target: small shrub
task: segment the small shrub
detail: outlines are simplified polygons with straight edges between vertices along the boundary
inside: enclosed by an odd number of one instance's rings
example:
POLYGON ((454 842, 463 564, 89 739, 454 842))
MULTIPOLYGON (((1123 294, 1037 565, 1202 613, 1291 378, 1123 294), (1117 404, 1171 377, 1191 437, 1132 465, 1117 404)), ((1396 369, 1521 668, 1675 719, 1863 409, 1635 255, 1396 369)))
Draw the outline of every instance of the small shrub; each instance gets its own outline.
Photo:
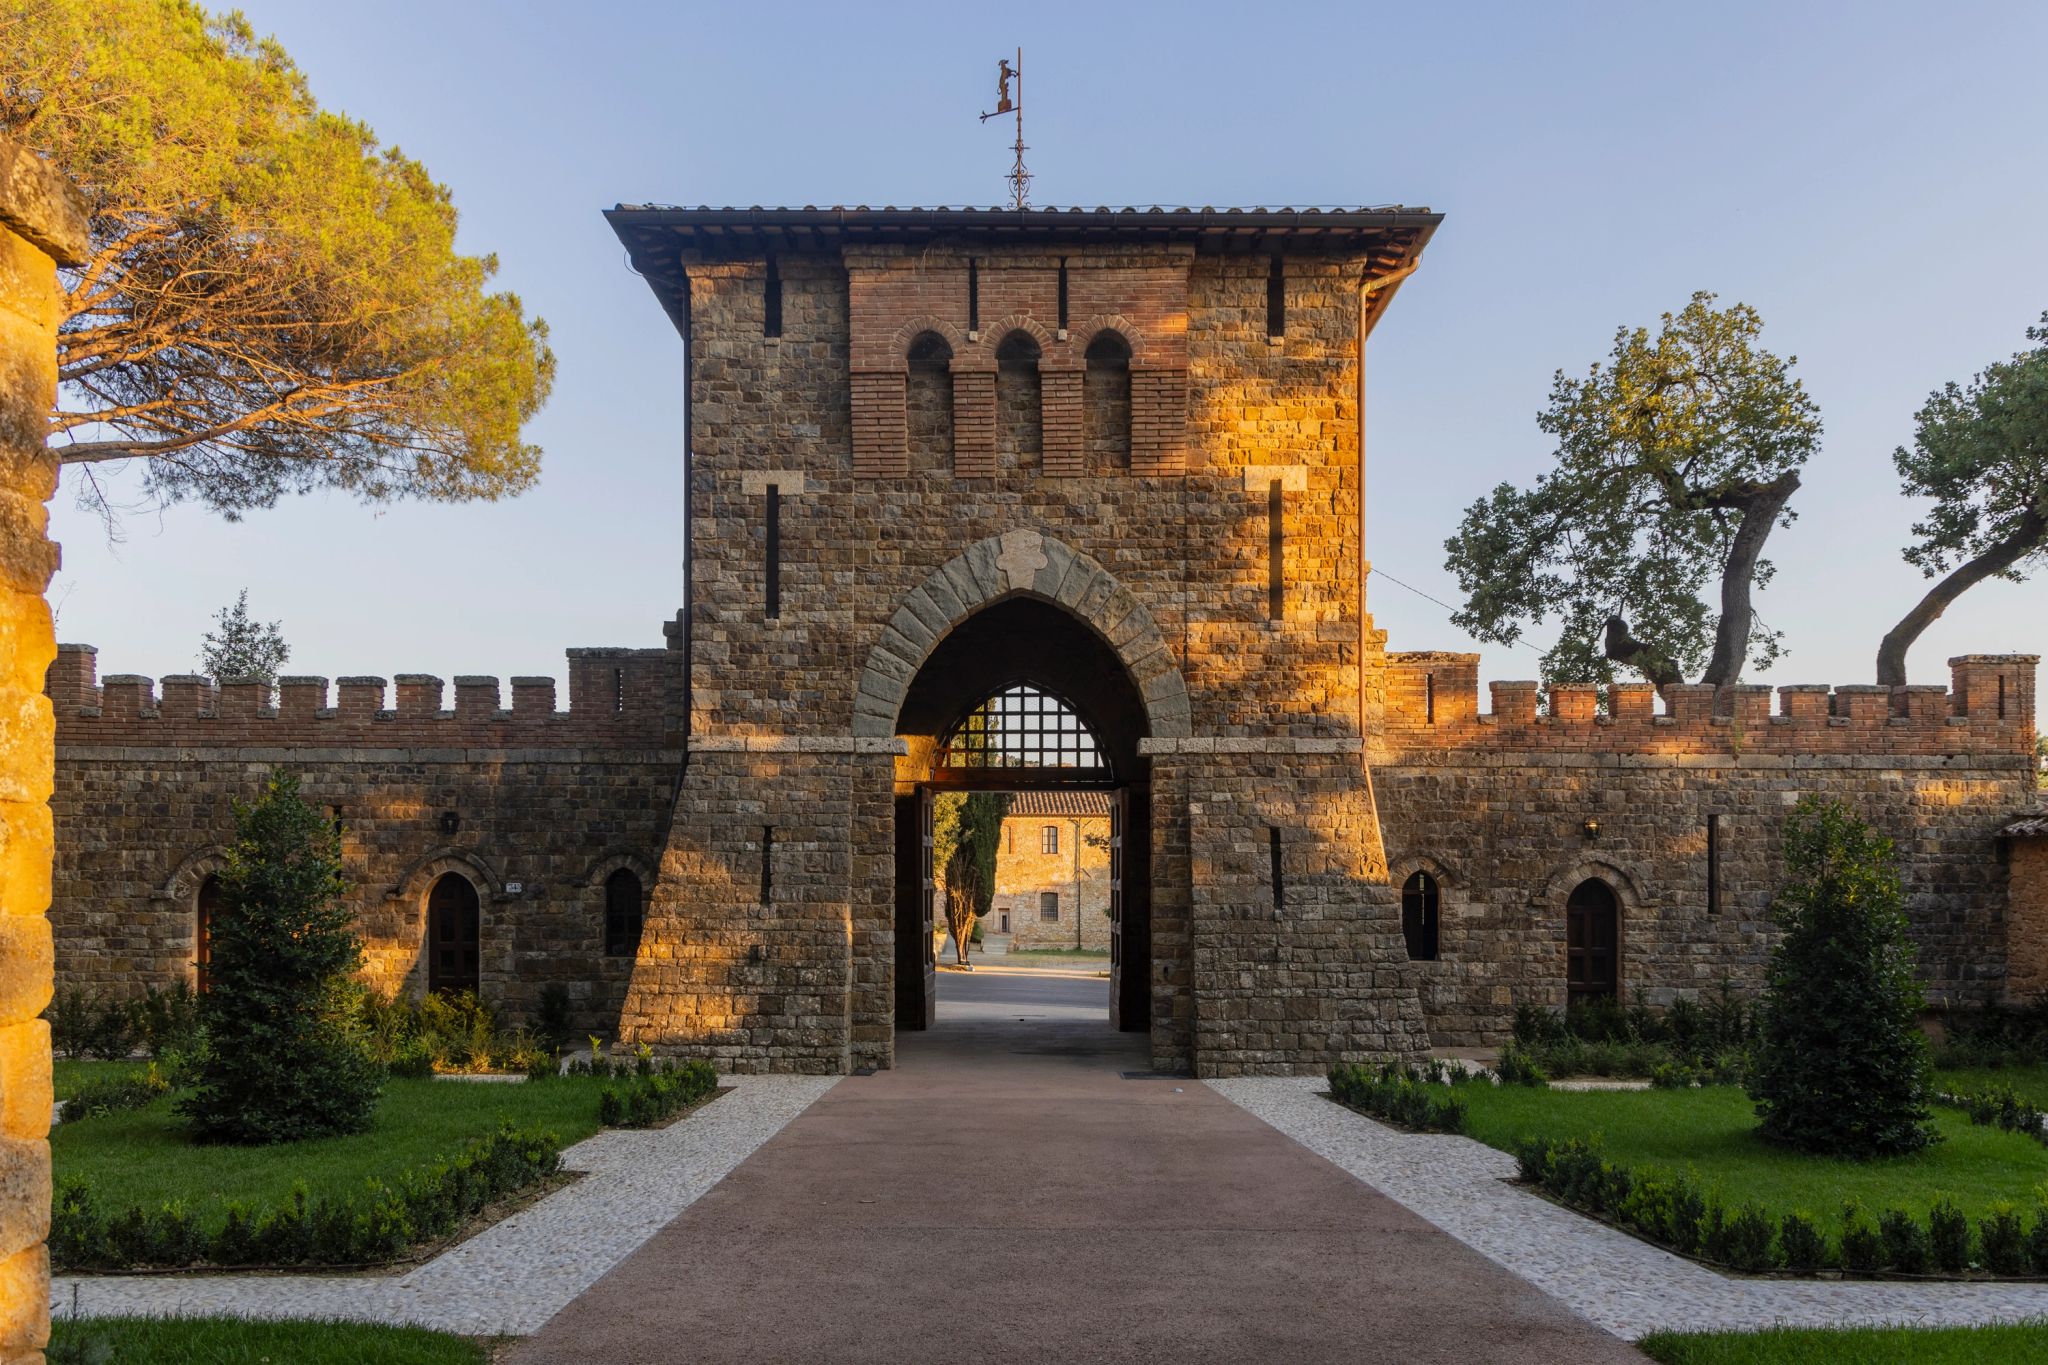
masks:
POLYGON ((1559 1041, 1568 1036, 1563 1019, 1553 1010, 1530 1004, 1517 1005, 1514 1013, 1513 1036, 1515 1042, 1526 1047, 1538 1044, 1559 1041))
POLYGON ((1516 1154, 1519 1178, 1524 1182, 1540 1185, 1547 1184, 1550 1171, 1552 1144, 1543 1138, 1526 1138, 1517 1143, 1516 1154))
POLYGON ((1979 1235, 1985 1268, 1995 1274, 2011 1276, 2026 1274, 2029 1268, 2029 1258, 2025 1232, 2017 1206, 2000 1200, 1992 1205, 1988 1214, 1979 1224, 1979 1235))
POLYGON ((1464 1132, 1468 1107, 1454 1094, 1439 1093, 1455 1089, 1449 1084, 1429 1080, 1430 1070, 1390 1065, 1374 1070, 1358 1064, 1334 1064, 1327 1073, 1331 1097, 1339 1102, 1410 1129, 1454 1133, 1464 1132))
POLYGON ((1810 1215, 1801 1210, 1784 1215, 1780 1223, 1779 1240, 1783 1261, 1787 1269, 1802 1273, 1817 1271, 1826 1263, 1828 1247, 1810 1215))
POLYGON ((167 989, 148 988, 143 996, 130 1006, 131 1028, 142 1049, 153 1059, 161 1061, 168 1052, 192 1053, 199 1048, 202 1030, 199 997, 186 980, 180 979, 167 989))
POLYGON ((1879 1216, 1879 1231, 1883 1242, 1885 1263, 1893 1271, 1904 1274, 1921 1274, 1926 1272, 1934 1255, 1927 1230, 1910 1212, 1891 1208, 1879 1216))
POLYGON ((1851 1202, 1843 1208, 1842 1263, 1845 1270, 1855 1274, 1870 1275, 1883 1270, 1887 1264, 1886 1239, 1867 1222, 1859 1206, 1851 1202))
POLYGON ((566 983, 556 981, 545 984, 541 990, 534 1025, 534 1032, 541 1043, 550 1053, 558 1053, 570 1043, 573 1037, 571 997, 566 983))
POLYGON ((2025 1250, 2030 1269, 2037 1275, 2048 1276, 2048 1203, 2040 1203, 2035 1206, 2033 1221, 2025 1239, 2025 1250))
POLYGON ((134 1053, 134 1034, 130 1014, 122 1004, 110 1001, 88 1011, 86 1028, 81 1038, 82 1050, 91 1057, 100 1060, 115 1061, 128 1060, 134 1053))
POLYGON ((1764 1211, 1750 1205, 1730 1216, 1718 1204, 1710 1209, 1702 1238, 1702 1251, 1706 1257, 1745 1272, 1756 1273, 1771 1269, 1777 1262, 1773 1244, 1773 1228, 1764 1211))
POLYGON ((90 1081, 80 1086, 64 1104, 61 1113, 62 1123, 75 1123, 113 1113, 142 1108, 167 1093, 171 1087, 153 1064, 145 1071, 122 1077, 90 1081))
POLYGON ((1934 1204, 1929 1216, 1929 1230, 1933 1262, 1942 1271, 1959 1274, 1970 1266, 1973 1240, 1969 1223, 1965 1215, 1946 1197, 1934 1204))
POLYGON ((599 1096, 599 1121, 608 1127, 651 1127, 716 1089, 716 1069, 707 1061, 695 1059, 679 1064, 670 1061, 644 1075, 636 1075, 619 1088, 606 1086, 599 1096))
POLYGON ((1532 1086, 1547 1085, 1548 1076, 1529 1051, 1518 1043, 1509 1043, 1501 1048, 1494 1070, 1501 1084, 1532 1086))
POLYGON ((1690 1065, 1682 1062, 1674 1062, 1660 1065, 1653 1069, 1650 1078, 1652 1088, 1665 1090, 1688 1089, 1696 1084, 1696 1073, 1690 1065))
POLYGON ((1769 989, 1749 1092, 1757 1104, 1762 1136, 1800 1151, 1861 1158, 1917 1152, 1933 1138, 1927 1111, 1927 1043, 1915 1017, 1924 999, 1916 976, 1892 844, 1838 801, 1804 798, 1784 825, 1785 862, 1790 878, 1772 909, 1784 935, 1772 952, 1769 989))

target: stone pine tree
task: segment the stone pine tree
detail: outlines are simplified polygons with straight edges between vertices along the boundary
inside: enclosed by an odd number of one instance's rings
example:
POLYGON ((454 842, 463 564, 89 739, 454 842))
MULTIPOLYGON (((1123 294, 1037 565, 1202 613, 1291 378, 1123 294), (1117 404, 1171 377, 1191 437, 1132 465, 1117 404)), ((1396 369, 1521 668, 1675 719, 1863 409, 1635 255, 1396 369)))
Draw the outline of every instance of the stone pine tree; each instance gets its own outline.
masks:
POLYGON ((1916 1151, 1934 1139, 1928 1120, 1928 1053, 1916 1016, 1924 1000, 1916 978, 1892 844, 1837 801, 1808 797, 1787 817, 1783 852, 1789 877, 1772 910, 1785 936, 1774 950, 1749 1088, 1765 1138, 1805 1152, 1867 1159, 1916 1151))
POLYGON ((248 590, 244 588, 232 606, 223 608, 216 614, 216 630, 204 634, 200 662, 202 672, 218 680, 260 681, 268 687, 275 685, 279 670, 289 657, 289 649, 282 636, 280 621, 266 623, 250 618, 247 607, 248 590))
POLYGON ((1554 466, 1526 490, 1504 483, 1471 507, 1445 549, 1465 599, 1453 622, 1480 639, 1512 644, 1529 624, 1557 617, 1562 633, 1543 661, 1547 679, 1612 682, 1617 665, 1662 685, 1697 671, 1701 682, 1723 686, 1738 681, 1746 663, 1766 668, 1779 652, 1779 636, 1758 626, 1751 596, 1773 573, 1762 552, 1772 530, 1792 520, 1789 504, 1822 430, 1816 407, 1790 372, 1794 363, 1760 347, 1761 318, 1745 304, 1719 309, 1704 291, 1653 334, 1642 328, 1619 330, 1609 359, 1578 380, 1558 371, 1539 427, 1557 441, 1554 466))
POLYGON ((934 825, 934 861, 943 870, 944 916, 955 944, 957 961, 966 965, 975 924, 990 910, 995 888, 995 872, 1003 822, 1012 799, 1008 793, 946 793, 935 798, 934 825))
POLYGON ((1912 528, 1918 540, 1903 553, 1929 577, 1941 576, 1883 639, 1877 657, 1876 682, 1896 687, 1907 683, 1906 657, 1913 644, 1964 591, 1991 577, 2019 581, 2048 561, 2048 314, 2026 334, 2037 346, 1981 371, 1966 388, 1951 382, 1934 392, 1916 415, 1915 443, 1894 453, 1905 494, 1934 500, 1926 518, 1912 528))
POLYGON ((300 797, 298 778, 276 770, 257 801, 234 803, 236 837, 220 875, 224 902, 211 923, 210 987, 200 1003, 207 1041, 200 1085, 180 1106, 199 1141, 237 1144, 264 1144, 363 1131, 369 1126, 379 1090, 379 1074, 346 1030, 342 991, 362 952, 344 903, 338 832, 323 814, 300 797))
POLYGON ((51 417, 52 447, 88 504, 110 506, 96 472, 106 461, 140 460, 144 493, 158 501, 196 500, 230 517, 304 489, 336 489, 365 500, 493 498, 522 491, 538 476, 539 452, 520 433, 546 397, 555 368, 543 324, 526 316, 516 295, 489 290, 496 260, 455 250, 456 212, 447 189, 363 124, 319 107, 303 75, 275 40, 259 39, 239 14, 212 15, 189 0, 17 0, 0 10, 0 128, 65 168, 89 198, 92 242, 87 261, 62 273, 58 408, 51 417))

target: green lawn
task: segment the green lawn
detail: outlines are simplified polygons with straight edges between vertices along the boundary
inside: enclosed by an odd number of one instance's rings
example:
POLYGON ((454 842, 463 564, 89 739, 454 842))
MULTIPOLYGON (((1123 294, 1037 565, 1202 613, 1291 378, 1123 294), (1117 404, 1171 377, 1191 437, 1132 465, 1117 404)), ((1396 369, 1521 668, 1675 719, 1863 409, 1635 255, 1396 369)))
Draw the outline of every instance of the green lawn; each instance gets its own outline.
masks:
POLYGON ((598 1093, 605 1083, 587 1078, 564 1078, 538 1083, 499 1084, 424 1080, 387 1081, 374 1128, 365 1134, 254 1148, 196 1145, 189 1140, 168 1096, 143 1108, 56 1127, 50 1140, 56 1180, 84 1176, 101 1208, 111 1210, 135 1203, 152 1209, 178 1199, 210 1226, 217 1225, 227 1198, 260 1206, 288 1200, 295 1182, 303 1181, 312 1195, 353 1195, 370 1176, 393 1184, 403 1172, 441 1157, 456 1155, 470 1139, 495 1131, 502 1117, 522 1128, 544 1127, 553 1131, 565 1147, 598 1131, 598 1093))
POLYGON ((144 1061, 58 1060, 53 1061, 53 1077, 55 1098, 61 1100, 69 1098, 82 1084, 144 1073, 149 1065, 144 1061))
POLYGON ((1771 1329, 1750 1333, 1653 1334, 1636 1343, 1647 1355, 1665 1365, 2004 1365, 2048 1359, 2048 1323, 1960 1328, 1923 1328, 1771 1329))
POLYGON ((1534 1087, 1475 1084, 1459 1087, 1468 1104, 1468 1135, 1509 1152, 1525 1137, 1600 1137, 1605 1155, 1620 1166, 1691 1172, 1704 1191, 1733 1209, 1752 1202, 1766 1208, 1773 1218, 1800 1209, 1813 1215, 1828 1235, 1835 1233, 1844 1201, 1860 1200, 1872 1219, 1885 1208, 1904 1208, 1922 1219, 1939 1195, 1947 1195, 1974 1220, 1995 1200, 2011 1200, 2028 1209, 2048 1176, 2048 1146, 2021 1135, 1973 1125, 1956 1110, 1936 1107, 1933 1118, 1945 1140, 1913 1156, 1862 1163, 1805 1156, 1768 1145, 1756 1137, 1753 1104, 1738 1087, 1670 1091, 1566 1092, 1534 1087))
POLYGON ((91 1318, 52 1322, 51 1360, 103 1361, 120 1365, 487 1365, 489 1352, 476 1341, 417 1329, 344 1322, 255 1322, 230 1318, 91 1318))
POLYGON ((1936 1071, 1938 1088, 1949 1091, 1981 1091, 1996 1087, 2009 1087, 2037 1109, 2048 1110, 2048 1065, 2009 1065, 1997 1068, 1955 1068, 1936 1071))

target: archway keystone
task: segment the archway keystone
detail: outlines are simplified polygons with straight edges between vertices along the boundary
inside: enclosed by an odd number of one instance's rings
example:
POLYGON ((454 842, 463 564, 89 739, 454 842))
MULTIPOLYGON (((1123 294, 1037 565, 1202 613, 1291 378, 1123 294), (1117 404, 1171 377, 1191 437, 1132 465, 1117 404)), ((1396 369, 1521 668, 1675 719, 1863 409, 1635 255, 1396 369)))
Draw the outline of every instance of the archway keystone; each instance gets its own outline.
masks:
POLYGON ((1190 734, 1191 714, 1186 687, 1173 653, 1144 604, 1095 559, 1035 530, 1019 529, 979 541, 938 569, 906 596, 870 653, 856 690, 852 731, 858 737, 893 736, 908 688, 933 647, 966 617, 1003 598, 1022 595, 1058 604, 1083 621, 1111 646, 1143 697, 1152 738, 1185 738, 1190 734))

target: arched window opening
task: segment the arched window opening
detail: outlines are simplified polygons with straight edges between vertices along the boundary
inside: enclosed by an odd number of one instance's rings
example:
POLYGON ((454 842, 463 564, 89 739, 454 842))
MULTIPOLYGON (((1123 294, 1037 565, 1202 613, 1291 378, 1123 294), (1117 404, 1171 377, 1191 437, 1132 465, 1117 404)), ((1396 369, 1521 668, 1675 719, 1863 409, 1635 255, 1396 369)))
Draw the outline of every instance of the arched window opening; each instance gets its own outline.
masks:
POLYGON ((480 906, 476 887, 462 874, 451 872, 440 876, 430 891, 427 909, 428 992, 432 993, 476 992, 480 984, 480 906))
POLYGON ((222 906, 224 895, 221 882, 217 876, 209 875, 201 883, 195 899, 195 925, 194 948, 195 989, 202 994, 211 987, 211 938, 214 921, 222 906))
POLYGON ((906 412, 911 472, 950 472, 954 448, 954 424, 951 368, 952 350, 943 335, 927 330, 913 339, 907 351, 906 412))
POLYGON ((1033 469, 1040 466, 1042 447, 1041 386, 1039 367, 1041 355, 1039 344, 1031 334, 1021 329, 1008 333, 997 346, 997 451, 999 460, 1007 456, 1010 468, 1033 469))
POLYGON ((1131 461, 1131 349, 1125 338, 1115 330, 1105 329, 1097 333, 1086 348, 1083 393, 1083 437, 1089 471, 1098 474, 1129 469, 1131 461))
POLYGON ((996 692, 965 715, 950 731, 940 751, 940 770, 1058 769, 1060 778, 1093 781, 1109 780, 1109 764, 1093 732, 1063 698, 1031 684, 1016 684, 996 692))
POLYGON ((1406 880, 1402 894, 1403 930, 1409 960, 1433 961, 1439 958, 1439 888, 1436 879, 1426 871, 1417 871, 1406 880))
POLYGON ((605 887, 604 954, 609 957, 637 957, 644 925, 644 907, 642 883, 637 875, 629 869, 619 868, 606 879, 605 887))
POLYGON ((1596 878, 1581 882, 1571 893, 1566 906, 1568 1003, 1618 995, 1619 929, 1619 906, 1614 892, 1607 883, 1596 878))

